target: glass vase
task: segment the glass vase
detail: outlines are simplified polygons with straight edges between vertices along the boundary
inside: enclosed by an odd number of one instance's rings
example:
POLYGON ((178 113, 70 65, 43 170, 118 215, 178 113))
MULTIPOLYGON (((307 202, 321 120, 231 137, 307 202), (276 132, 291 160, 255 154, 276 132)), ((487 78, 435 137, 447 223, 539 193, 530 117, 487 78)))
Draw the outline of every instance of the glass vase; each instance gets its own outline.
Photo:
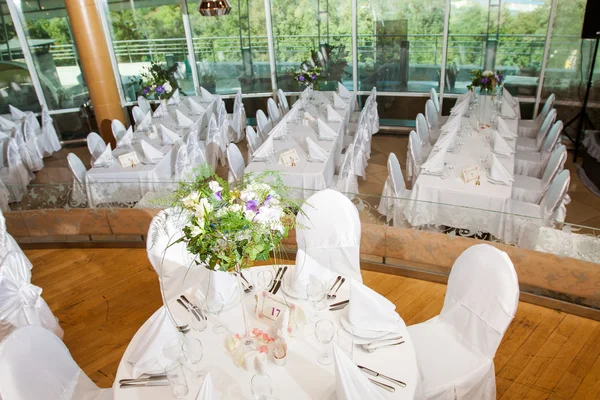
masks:
POLYGON ((237 276, 238 284, 238 288, 240 295, 240 305, 242 309, 242 315, 244 326, 244 332, 240 339, 240 343, 242 347, 244 352, 255 350, 256 346, 256 338, 251 335, 249 326, 248 321, 247 311, 244 302, 244 289, 243 280, 241 272, 241 267, 238 263, 235 267, 235 275, 237 276))
POLYGON ((493 100, 492 98, 493 94, 492 90, 485 88, 481 88, 479 92, 478 101, 478 123, 482 129, 487 126, 490 126, 492 117, 493 100))

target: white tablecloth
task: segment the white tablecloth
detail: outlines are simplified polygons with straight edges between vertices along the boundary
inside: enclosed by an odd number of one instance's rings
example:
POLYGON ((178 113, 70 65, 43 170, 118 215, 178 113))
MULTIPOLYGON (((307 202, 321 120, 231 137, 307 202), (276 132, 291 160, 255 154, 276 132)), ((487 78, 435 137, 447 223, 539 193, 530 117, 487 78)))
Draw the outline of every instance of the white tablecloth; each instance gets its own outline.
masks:
MULTIPOLYGON (((274 364, 270 352, 266 370, 273 382, 273 396, 277 396, 280 400, 326 400, 335 399, 335 372, 334 365, 321 365, 316 361, 323 348, 315 338, 312 324, 308 323, 301 334, 290 339, 288 343, 288 355, 286 365, 282 367, 274 364)), ((213 326, 210 315, 208 329, 196 335, 203 343, 204 354, 200 364, 204 370, 211 373, 215 388, 221 395, 221 399, 254 399, 250 389, 250 381, 255 372, 236 367, 227 352, 224 345, 226 334, 217 335, 211 331, 213 326)), ((381 389, 381 394, 387 399, 413 399, 419 384, 419 377, 414 350, 408 331, 399 333, 404 337, 405 344, 376 350, 373 354, 354 346, 354 362, 403 381, 408 385, 404 388, 397 387, 394 394, 381 389)), ((161 400, 174 399, 168 387, 133 388, 119 389, 119 379, 131 378, 132 366, 127 360, 151 318, 136 334, 129 345, 120 363, 114 385, 114 400, 161 400)), ((243 333, 242 313, 239 303, 221 313, 221 320, 226 323, 232 332, 243 333)), ((255 327, 268 331, 269 327, 255 318, 252 310, 255 303, 253 294, 244 294, 244 304, 250 317, 250 329, 255 327)), ((340 318, 347 310, 333 312, 324 310, 321 318, 332 320, 337 330, 340 326, 340 318)), ((199 384, 188 372, 189 392, 185 399, 194 400, 199 390, 199 384)), ((178 323, 185 323, 186 311, 179 305, 175 303, 169 307, 178 323)), ((328 301, 330 304, 348 298, 349 285, 345 284, 338 293, 337 299, 328 301)), ((274 267, 259 267, 272 269, 275 275, 274 267)), ((292 274, 293 270, 288 270, 286 274, 292 274)), ((384 379, 377 379, 382 382, 388 384, 384 379)), ((284 295, 282 289, 277 294, 284 295)))
MULTIPOLYGON (((333 106, 333 92, 315 92, 316 98, 315 105, 308 105, 307 110, 313 117, 318 118, 326 122, 329 127, 339 134, 334 141, 319 140, 317 133, 317 123, 312 121, 305 125, 296 122, 296 118, 290 118, 290 112, 273 128, 273 134, 281 129, 285 129, 286 121, 293 140, 289 141, 274 140, 275 157, 277 161, 272 163, 262 162, 250 162, 246 168, 244 173, 258 173, 268 170, 279 171, 285 184, 290 187, 300 189, 293 192, 294 197, 306 199, 317 191, 327 189, 332 183, 335 171, 336 161, 340 156, 346 126, 346 122, 327 122, 327 115, 326 106, 329 104, 333 106), (309 162, 306 157, 308 150, 305 142, 305 138, 310 138, 330 154, 325 162, 309 162), (286 167, 278 162, 280 153, 291 149, 295 149, 300 159, 295 166, 286 167)), ((356 102, 354 96, 348 102, 348 106, 344 109, 336 109, 344 121, 348 120, 356 102)), ((297 102, 292 107, 298 109, 301 103, 297 102)))
MULTIPOLYGON (((498 185, 487 182, 485 169, 481 160, 482 156, 487 155, 489 165, 491 161, 491 149, 485 137, 485 133, 492 133, 490 127, 473 132, 472 136, 463 137, 464 144, 454 153, 446 153, 445 162, 454 166, 454 170, 449 170, 449 175, 445 180, 441 177, 422 174, 418 176, 411 192, 410 200, 404 210, 404 215, 412 226, 430 225, 454 227, 470 231, 471 233, 488 232, 502 239, 505 235, 506 225, 509 219, 512 185, 498 185), (480 173, 480 186, 473 183, 465 183, 463 176, 463 169, 478 165, 480 173)), ((514 171, 514 156, 498 158, 509 171, 514 171)), ((463 118, 461 130, 464 134, 469 130, 466 126, 470 123, 467 118, 463 118)), ((513 149, 516 141, 506 141, 513 149)), ((513 122, 516 129, 516 120, 509 120, 513 122)))

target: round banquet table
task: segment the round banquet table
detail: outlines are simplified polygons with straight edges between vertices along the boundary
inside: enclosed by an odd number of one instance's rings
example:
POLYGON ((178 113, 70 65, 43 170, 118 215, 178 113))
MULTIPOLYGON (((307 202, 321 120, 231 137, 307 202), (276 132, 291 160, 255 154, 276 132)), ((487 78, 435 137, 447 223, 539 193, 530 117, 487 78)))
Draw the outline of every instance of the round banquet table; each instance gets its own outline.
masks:
MULTIPOLYGON (((314 322, 307 321, 306 325, 295 335, 289 339, 287 360, 284 366, 274 364, 270 347, 266 371, 273 383, 273 396, 281 400, 334 400, 336 380, 334 364, 322 365, 316 360, 323 348, 314 335, 314 322)), ((218 399, 254 399, 250 387, 250 380, 256 372, 253 367, 249 372, 243 367, 236 367, 225 346, 225 340, 230 332, 243 334, 244 328, 240 302, 221 311, 220 320, 227 325, 229 332, 216 335, 212 330, 215 320, 214 316, 208 315, 208 327, 202 332, 190 331, 187 335, 200 339, 203 345, 204 355, 199 365, 204 372, 210 372, 218 399)), ((374 379, 395 387, 395 393, 390 393, 381 388, 380 392, 385 399, 412 399, 419 396, 418 386, 420 381, 414 349, 408 332, 405 327, 400 333, 405 343, 395 346, 385 347, 370 353, 358 346, 354 345, 353 362, 407 383, 404 389, 381 378, 374 379)), ((161 308, 135 333, 120 362, 113 387, 115 400, 156 400, 175 399, 169 386, 119 388, 119 380, 132 377, 133 365, 127 361, 145 331, 161 308)), ((328 307, 319 314, 319 319, 330 319, 335 325, 334 343, 341 324, 340 318, 348 313, 348 307, 338 311, 329 311, 329 305, 349 298, 349 285, 347 281, 339 291, 336 299, 327 300, 328 307)), ((255 293, 244 294, 243 303, 248 315, 250 331, 255 327, 271 333, 270 325, 258 319, 254 314, 255 293)), ((194 400, 199 392, 202 378, 195 378, 191 370, 185 369, 189 392, 183 399, 194 400)), ((189 317, 186 310, 174 301, 169 308, 178 324, 188 323, 189 317)), ((310 306, 307 301, 295 299, 284 293, 284 286, 277 294, 303 307, 309 314, 310 306)), ((245 271, 245 276, 250 280, 250 274, 263 268, 272 269, 275 277, 276 266, 264 266, 245 271)), ((286 277, 292 276, 293 266, 287 270, 286 277)), ((187 290, 188 298, 193 302, 193 292, 187 290)), ((331 343, 328 351, 333 358, 331 343)))

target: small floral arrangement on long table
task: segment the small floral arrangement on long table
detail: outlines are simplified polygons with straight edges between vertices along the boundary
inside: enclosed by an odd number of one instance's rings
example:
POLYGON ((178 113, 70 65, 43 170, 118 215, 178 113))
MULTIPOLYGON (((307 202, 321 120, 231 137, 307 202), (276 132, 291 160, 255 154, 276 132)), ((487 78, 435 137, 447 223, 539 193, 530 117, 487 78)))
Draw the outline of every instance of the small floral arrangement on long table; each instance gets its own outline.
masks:
POLYGON ((500 73, 488 70, 482 72, 481 70, 473 70, 471 75, 473 76, 472 83, 467 86, 468 90, 473 90, 474 87, 478 87, 483 90, 487 90, 492 92, 493 95, 494 90, 497 86, 501 85, 503 81, 503 77, 500 73))
POLYGON ((312 85, 316 89, 318 89, 318 85, 321 77, 322 68, 315 66, 305 66, 296 74, 296 79, 299 85, 307 87, 312 85))
POLYGON ((169 68, 165 68, 161 65, 153 62, 145 71, 141 73, 142 78, 139 83, 141 84, 142 88, 141 95, 147 98, 154 98, 164 100, 171 98, 179 86, 176 76, 180 64, 176 63, 169 68))

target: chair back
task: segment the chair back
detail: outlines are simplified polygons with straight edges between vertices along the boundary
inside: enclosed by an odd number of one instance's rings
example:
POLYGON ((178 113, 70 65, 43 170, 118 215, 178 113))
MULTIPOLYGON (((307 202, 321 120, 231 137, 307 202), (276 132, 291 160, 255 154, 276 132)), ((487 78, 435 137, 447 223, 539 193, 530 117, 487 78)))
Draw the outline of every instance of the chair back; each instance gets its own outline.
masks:
POLYGON ((556 121, 557 113, 556 109, 552 109, 547 115, 540 127, 536 136, 536 149, 539 150, 548 134, 552 125, 556 121))
POLYGON ((244 173, 245 165, 244 161, 243 156, 238 147, 233 142, 227 148, 227 155, 229 166, 229 174, 228 179, 230 183, 234 183, 242 179, 244 173))
POLYGON ((261 143, 261 142, 258 136, 254 130, 251 126, 247 126, 246 129, 246 135, 248 146, 248 163, 250 163, 252 158, 253 153, 260 147, 261 143))
POLYGON ((234 108, 233 112, 235 113, 240 107, 243 107, 243 99, 241 90, 238 90, 236 93, 234 103, 234 108))
POLYGON ((439 115, 440 111, 440 105, 438 95, 435 89, 431 87, 430 92, 430 99, 433 103, 435 107, 435 109, 438 115, 439 115))
POLYGON ((429 126, 425 117, 422 113, 419 113, 416 118, 416 132, 422 144, 430 144, 430 130, 429 126))
POLYGON ((72 153, 67 154, 67 159, 69 167, 73 176, 78 182, 83 183, 85 182, 85 176, 87 171, 85 166, 79 157, 72 153))
POLYGON ((94 383, 79 367, 73 359, 67 347, 55 334, 39 326, 27 326, 13 332, 0 346, 0 395, 3 399, 36 400, 74 400, 106 398, 112 398, 112 389, 100 389, 94 383))
POLYGON ((408 180, 412 182, 419 174, 421 165, 423 162, 422 145, 419 137, 416 132, 412 130, 409 135, 409 141, 407 159, 407 176, 408 180))
POLYGON ((132 110, 132 114, 136 125, 142 122, 144 119, 147 113, 144 113, 139 106, 134 106, 132 110))
POLYGON ((288 113, 286 112, 289 111, 289 104, 285 95, 282 89, 278 89, 277 92, 278 101, 281 109, 284 113, 288 113))
POLYGON ((389 176, 391 177, 392 187, 393 185, 394 196, 398 198, 402 198, 405 194, 406 190, 406 186, 404 180, 400 164, 395 154, 394 153, 390 153, 388 158, 387 165, 389 176))
POLYGON ((542 181, 542 186, 544 190, 548 188, 551 182, 555 177, 558 173, 562 171, 567 158, 567 151, 565 146, 561 144, 556 147, 552 152, 548 163, 543 173, 541 181, 542 181))
POLYGON ((119 120, 118 119, 114 119, 111 124, 111 127, 113 135, 117 143, 122 139, 126 132, 126 128, 123 123, 119 120))
POLYGON ((491 359, 493 358, 505 332, 515 315, 518 306, 519 292, 518 278, 512 262, 506 253, 486 244, 480 244, 471 247, 464 251, 455 261, 449 276, 444 304, 439 318, 449 329, 448 333, 453 335, 458 342, 491 359))
POLYGON ((174 167, 174 175, 177 180, 183 179, 188 172, 189 168, 189 162, 187 149, 184 145, 180 144, 176 152, 175 162, 174 167))
POLYGON ((48 306, 41 297, 42 289, 31 284, 31 264, 22 251, 10 251, 3 259, 0 265, 0 341, 14 329, 29 325, 38 325, 54 332, 57 336, 62 337, 64 333, 48 306))
POLYGON ((336 273, 362 282, 360 271, 360 249, 361 227, 358 211, 354 204, 346 197, 338 191, 328 189, 319 192, 308 198, 297 218, 297 242, 298 250, 296 260, 296 268, 323 268, 331 270, 336 273))
POLYGON ((269 133, 271 129, 270 123, 269 120, 266 115, 263 111, 259 109, 256 113, 256 118, 258 130, 258 132, 261 136, 262 140, 265 140, 269 133))
POLYGON ((90 132, 87 137, 87 146, 92 159, 91 162, 92 163, 103 153, 106 148, 106 145, 103 139, 95 132, 90 132))
POLYGON ((425 114, 428 125, 430 129, 431 130, 436 129, 438 126, 438 112, 432 100, 430 98, 426 103, 425 114))
POLYGON ((140 108, 144 115, 145 115, 152 110, 151 107, 150 103, 146 98, 142 96, 138 96, 137 100, 138 102, 138 107, 140 108))
POLYGON ((273 124, 275 124, 280 121, 281 115, 278 108, 276 102, 271 98, 270 97, 267 101, 267 106, 269 117, 273 124))
POLYGON ((562 121, 558 121, 551 127, 550 131, 545 139, 541 149, 541 152, 545 158, 548 156, 558 142, 560 138, 560 135, 563 129, 563 125, 562 121))
POLYGON ((225 104, 222 100, 218 103, 217 110, 217 122, 220 127, 227 119, 227 112, 225 104))
POLYGON ((555 98, 555 94, 553 93, 549 95, 549 96, 544 104, 543 108, 535 119, 535 120, 539 125, 543 122, 547 115, 554 106, 555 98))
POLYGON ((543 219, 550 219, 554 218, 555 214, 563 203, 564 199, 567 194, 570 181, 570 174, 569 170, 562 170, 552 181, 546 193, 540 202, 540 206, 543 219))

